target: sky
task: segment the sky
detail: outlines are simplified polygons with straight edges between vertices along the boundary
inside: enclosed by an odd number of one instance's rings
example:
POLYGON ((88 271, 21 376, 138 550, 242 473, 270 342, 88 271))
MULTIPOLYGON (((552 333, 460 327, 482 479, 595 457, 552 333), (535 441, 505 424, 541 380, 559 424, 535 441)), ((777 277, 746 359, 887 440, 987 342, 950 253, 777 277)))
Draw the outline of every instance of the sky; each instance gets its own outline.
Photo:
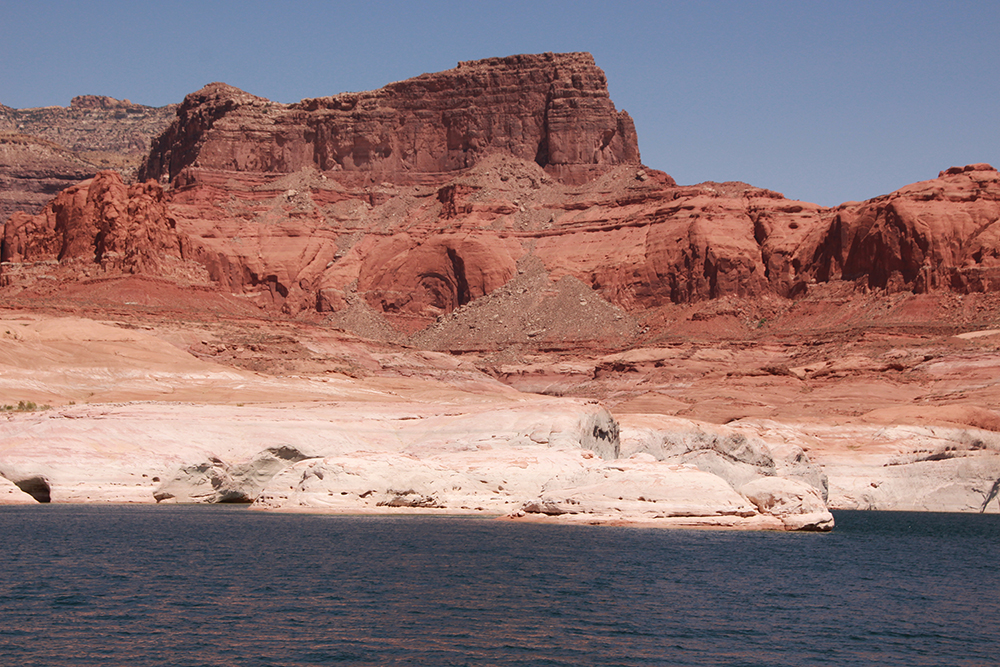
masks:
POLYGON ((100 94, 157 107, 174 102, 216 80, 278 102, 379 88, 387 83, 454 67, 458 61, 523 53, 589 51, 607 75, 612 101, 635 119, 643 163, 671 174, 679 183, 737 180, 779 191, 788 197, 828 205, 885 194, 912 182, 929 179, 950 166, 987 162, 1000 168, 1000 1, 743 2, 515 1, 339 2, 119 1, 0 0, 0 103, 17 108, 68 104, 76 94, 100 94))

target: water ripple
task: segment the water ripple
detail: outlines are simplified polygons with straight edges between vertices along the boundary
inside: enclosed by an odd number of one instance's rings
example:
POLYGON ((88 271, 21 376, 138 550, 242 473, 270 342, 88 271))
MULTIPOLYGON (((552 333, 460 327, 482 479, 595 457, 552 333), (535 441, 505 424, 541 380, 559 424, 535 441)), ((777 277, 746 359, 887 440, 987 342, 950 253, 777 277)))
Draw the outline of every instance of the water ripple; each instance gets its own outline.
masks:
POLYGON ((147 664, 291 667, 310 665, 871 665, 990 665, 1000 663, 1000 645, 994 627, 1000 608, 1000 580, 993 555, 1000 540, 1000 516, 837 512, 838 529, 827 536, 526 525, 464 519, 264 515, 229 507, 48 507, 0 508, 0 534, 5 535, 0 584, 0 664, 86 666, 147 664))

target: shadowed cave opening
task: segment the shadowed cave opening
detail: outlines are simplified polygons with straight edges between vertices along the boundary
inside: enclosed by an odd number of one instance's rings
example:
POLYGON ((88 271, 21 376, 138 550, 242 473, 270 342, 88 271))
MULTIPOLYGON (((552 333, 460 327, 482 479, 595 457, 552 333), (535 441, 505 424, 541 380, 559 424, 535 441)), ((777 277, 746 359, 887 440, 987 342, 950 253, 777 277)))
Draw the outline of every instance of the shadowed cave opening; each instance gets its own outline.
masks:
POLYGON ((25 493, 31 495, 38 503, 51 503, 51 497, 50 487, 46 479, 40 476, 36 476, 27 478, 13 483, 25 493))
POLYGON ((547 136, 543 136, 543 138, 539 141, 536 152, 535 161, 541 168, 547 167, 549 158, 548 140, 547 136))
POLYGON ((448 249, 447 254, 451 263, 456 282, 456 298, 458 306, 465 305, 471 301, 471 294, 466 274, 464 261, 454 249, 448 249))

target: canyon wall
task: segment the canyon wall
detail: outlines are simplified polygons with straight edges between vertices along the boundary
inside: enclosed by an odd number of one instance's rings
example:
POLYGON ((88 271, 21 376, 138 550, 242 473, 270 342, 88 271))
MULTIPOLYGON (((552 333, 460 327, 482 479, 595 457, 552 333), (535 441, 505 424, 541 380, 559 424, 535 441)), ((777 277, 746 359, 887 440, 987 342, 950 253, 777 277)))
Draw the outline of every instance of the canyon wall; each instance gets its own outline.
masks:
POLYGON ((618 112, 609 98, 605 76, 587 53, 554 54, 548 53, 462 62, 454 69, 393 83, 374 91, 303 100, 295 105, 277 104, 216 82, 187 97, 180 107, 177 120, 155 141, 140 178, 175 180, 185 168, 223 172, 279 174, 295 172, 308 167, 323 171, 361 172, 372 182, 408 183, 471 167, 487 155, 500 152, 535 162, 563 182, 583 182, 614 165, 640 163, 635 127, 626 112, 618 112))
POLYGON ((76 97, 71 113, 93 123, 107 151, 84 147, 87 125, 70 133, 59 108, 33 111, 11 126, 12 109, 0 108, 0 172, 0 197, 34 203, 7 219, 0 234, 0 298, 4 307, 0 429, 8 444, 0 471, 0 503, 34 492, 61 501, 240 498, 270 509, 500 511, 519 517, 556 516, 582 521, 708 519, 733 525, 765 519, 774 527, 826 525, 825 498, 838 507, 988 511, 998 476, 998 313, 1000 174, 987 164, 956 167, 882 197, 825 208, 740 182, 678 185, 668 174, 641 165, 632 121, 611 103, 603 74, 588 54, 546 54, 475 61, 370 91, 278 104, 218 83, 189 95, 145 157, 139 181, 97 163, 137 144, 116 142, 139 112, 128 101, 76 97), (117 323, 53 322, 31 315, 50 309, 117 323), (348 464, 366 472, 363 486, 344 485, 348 464), (591 420, 598 400, 622 420, 591 420), (33 402, 61 405, 55 412, 14 409, 33 402), (254 478, 253 493, 225 485, 254 478), (62 136, 38 135, 51 120, 62 136), (344 436, 352 448, 324 450, 344 436))
MULTIPOLYGON (((623 318, 664 306, 729 297, 800 297, 822 283, 839 282, 854 290, 988 292, 998 289, 1000 175, 988 164, 949 168, 937 177, 868 201, 829 208, 786 199, 779 193, 736 182, 678 186, 669 175, 641 166, 632 120, 611 103, 604 74, 587 54, 540 54, 461 63, 454 69, 394 83, 378 90, 278 104, 219 83, 187 96, 174 120, 155 141, 139 175, 147 183, 130 187, 106 173, 70 188, 38 215, 17 214, 4 225, 0 279, 11 290, 34 263, 86 258, 104 271, 163 272, 157 253, 197 264, 219 289, 240 294, 267 312, 289 316, 326 317, 362 308, 376 312, 405 334, 420 330, 527 274, 577 281, 623 318)), ((75 106, 123 110, 105 98, 79 99, 75 106)))

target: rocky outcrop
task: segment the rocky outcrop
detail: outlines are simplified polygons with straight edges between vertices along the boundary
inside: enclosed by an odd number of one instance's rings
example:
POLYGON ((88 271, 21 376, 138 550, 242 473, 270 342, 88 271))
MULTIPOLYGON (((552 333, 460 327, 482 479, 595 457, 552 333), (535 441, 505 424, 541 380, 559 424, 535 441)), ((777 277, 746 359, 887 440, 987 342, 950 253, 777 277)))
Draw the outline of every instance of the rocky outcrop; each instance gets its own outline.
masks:
MULTIPOLYGON (((870 331, 792 339, 786 336, 728 341, 689 340, 600 357, 582 349, 509 354, 502 368, 493 353, 442 354, 364 342, 326 327, 266 318, 185 320, 141 311, 98 310, 107 325, 80 318, 58 319, 23 309, 0 311, 0 475, 25 489, 51 502, 151 502, 161 492, 196 502, 269 497, 265 507, 286 511, 473 512, 517 515, 519 521, 610 522, 787 528, 806 516, 828 477, 831 508, 991 512, 1000 510, 993 493, 1000 477, 1000 443, 998 326, 954 336, 870 331), (519 394, 486 375, 512 373, 524 353, 523 374, 534 376, 550 396, 519 394), (807 493, 787 484, 760 494, 747 484, 780 478, 803 482, 814 490, 807 493), (306 461, 267 451, 282 444, 317 458, 306 461), (601 398, 615 418, 593 401, 601 398), (545 389, 560 374, 565 382, 545 389)), ((997 299, 952 296, 945 301, 974 311, 985 304, 995 321, 997 299)), ((933 301, 912 295, 895 300, 870 294, 877 316, 893 304, 933 301)), ((84 283, 88 298, 107 281, 84 283)))
POLYGON ((798 481, 780 477, 766 477, 749 482, 740 488, 740 492, 752 502, 760 512, 778 517, 788 530, 827 531, 833 528, 834 518, 827 508, 824 500, 813 487, 798 481))
POLYGON ((0 505, 28 505, 37 503, 39 500, 13 482, 4 477, 0 477, 0 505))
MULTIPOLYGON (((995 481, 1000 477, 1000 436, 994 431, 943 425, 929 426, 908 424, 884 426, 878 429, 872 426, 866 440, 883 445, 880 449, 863 458, 835 450, 823 452, 819 459, 830 478, 830 506, 847 509, 886 509, 916 511, 950 511, 973 512, 985 510, 995 481)), ((851 437, 848 428, 836 438, 851 437)), ((991 513, 999 508, 990 508, 991 513)))
POLYGON ((606 77, 587 53, 554 54, 548 53, 462 62, 454 69, 397 82, 375 91, 309 99, 293 105, 276 104, 216 82, 187 97, 178 111, 178 118, 155 142, 140 177, 189 183, 214 179, 211 172, 277 175, 312 168, 357 182, 415 183, 473 166, 483 158, 498 151, 537 163, 561 182, 583 183, 616 164, 639 164, 639 154, 634 126, 628 114, 616 111, 608 95, 606 77))
POLYGON ((115 169, 129 181, 148 152, 151 139, 161 132, 174 117, 176 105, 154 108, 104 96, 86 95, 73 98, 69 107, 50 107, 26 109, 14 109, 0 105, 0 224, 16 211, 36 214, 60 191, 92 177, 102 169, 115 169))
POLYGON ((801 296, 816 283, 848 281, 862 288, 923 293, 937 291, 977 292, 998 290, 996 267, 1000 246, 996 222, 1000 219, 1000 174, 987 164, 948 169, 936 179, 912 185, 868 202, 844 204, 834 210, 785 199, 776 193, 736 183, 677 187, 667 182, 658 187, 630 188, 633 196, 600 202, 591 200, 579 209, 552 216, 555 229, 540 235, 533 248, 555 277, 564 272, 587 281, 611 302, 631 310, 724 297, 801 296))
POLYGON ((622 451, 626 456, 638 453, 648 454, 657 460, 688 466, 713 474, 725 480, 735 489, 740 489, 749 483, 764 478, 782 477, 797 480, 813 489, 823 503, 828 495, 828 480, 820 468, 812 463, 801 448, 789 442, 775 447, 761 439, 729 427, 664 416, 644 415, 631 415, 628 420, 629 426, 624 429, 622 451))
MULTIPOLYGON (((144 331, 77 320, 31 322, 17 314, 2 326, 0 394, 24 391, 25 378, 51 392, 103 401, 28 412, 0 412, 0 474, 42 502, 251 503, 254 508, 277 511, 468 514, 534 520, 541 516, 568 521, 785 529, 774 515, 760 512, 722 477, 641 454, 622 459, 620 427, 612 415, 595 401, 519 394, 446 356, 398 348, 381 351, 383 377, 272 377, 202 362, 144 331), (439 372, 422 378, 415 371, 430 364, 439 372)), ((343 351, 358 347, 358 341, 345 336, 325 345, 343 351)), ((310 348, 323 347, 319 339, 308 342, 310 348)))
POLYGON ((383 454, 376 457, 362 453, 300 463, 280 473, 254 503, 253 508, 288 511, 367 512, 422 512, 485 513, 529 520, 541 518, 596 523, 674 522, 678 525, 713 525, 781 528, 767 522, 748 500, 715 475, 663 464, 642 456, 626 460, 604 461, 586 451, 539 448, 535 445, 474 452, 441 452, 429 460, 383 454))
POLYGON ((839 279, 859 282, 869 288, 922 293, 949 290, 963 293, 1000 290, 1000 174, 989 164, 976 164, 963 167, 954 167, 940 173, 937 179, 912 184, 888 195, 858 204, 844 204, 831 211, 822 224, 816 225, 794 254, 792 262, 800 280, 825 282, 839 279))
POLYGON ((271 479, 289 465, 310 458, 293 447, 277 445, 258 453, 247 461, 232 466, 213 456, 204 462, 182 467, 169 479, 163 482, 153 494, 156 503, 252 503, 271 479))
POLYGON ((582 515, 591 518, 604 517, 648 519, 686 517, 754 517, 757 513, 747 500, 717 476, 687 468, 659 464, 650 457, 640 455, 607 467, 576 476, 571 483, 548 483, 538 498, 525 503, 517 514, 518 518, 525 515, 538 514, 549 516, 582 515))
MULTIPOLYGON (((117 172, 107 171, 64 191, 39 214, 34 216, 18 212, 6 223, 0 249, 0 261, 10 264, 24 264, 80 261, 98 264, 106 271, 133 273, 156 273, 171 259, 179 259, 181 255, 181 242, 175 230, 175 222, 167 212, 161 186, 152 182, 126 186, 117 172)), ((0 280, 11 280, 10 269, 0 271, 0 280)))

